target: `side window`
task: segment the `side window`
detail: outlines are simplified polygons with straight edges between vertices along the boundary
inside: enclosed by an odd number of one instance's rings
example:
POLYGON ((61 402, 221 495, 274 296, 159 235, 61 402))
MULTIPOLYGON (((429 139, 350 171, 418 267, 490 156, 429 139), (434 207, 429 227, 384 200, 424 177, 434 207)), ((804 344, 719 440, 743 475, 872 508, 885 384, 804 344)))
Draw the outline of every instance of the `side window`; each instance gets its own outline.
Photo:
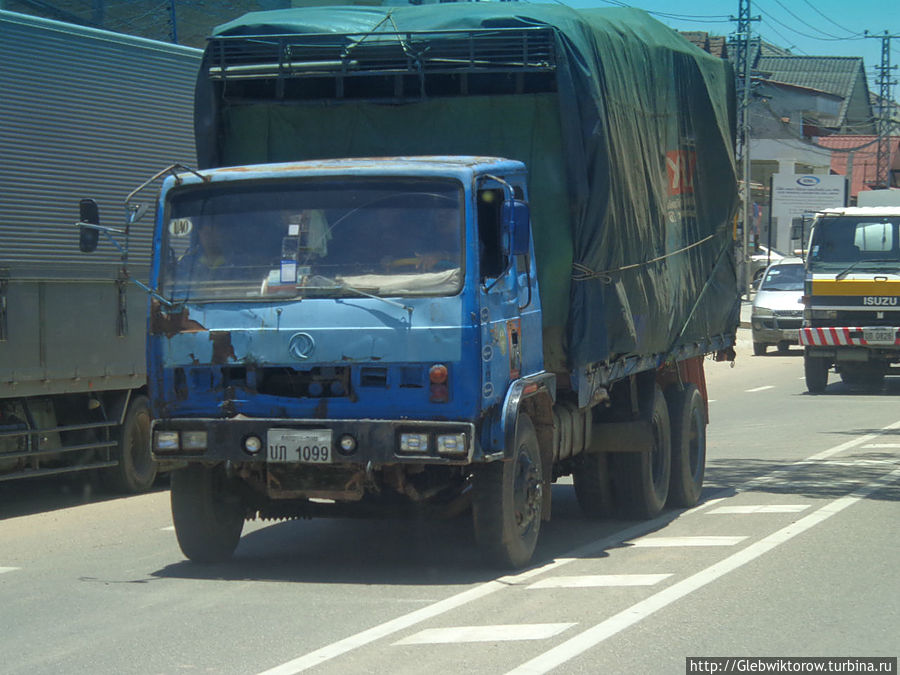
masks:
MULTIPOLYGON (((501 222, 501 211, 503 202, 505 198, 505 191, 501 188, 481 189, 477 195, 477 209, 480 255, 480 276, 482 281, 488 278, 496 278, 506 270, 508 263, 508 256, 504 254, 504 234, 501 222)), ((523 199, 524 193, 520 186, 515 186, 513 190, 516 199, 523 199)))
POLYGON ((892 250, 893 246, 893 229, 891 222, 870 222, 868 223, 858 223, 856 227, 854 244, 858 248, 860 252, 883 252, 892 250))

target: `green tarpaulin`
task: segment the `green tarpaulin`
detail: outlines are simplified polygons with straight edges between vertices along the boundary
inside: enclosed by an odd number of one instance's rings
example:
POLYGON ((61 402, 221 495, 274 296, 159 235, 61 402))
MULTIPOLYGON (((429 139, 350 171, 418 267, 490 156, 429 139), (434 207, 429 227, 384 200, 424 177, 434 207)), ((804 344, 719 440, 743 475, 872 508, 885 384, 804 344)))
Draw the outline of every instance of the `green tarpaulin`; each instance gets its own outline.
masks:
POLYGON ((217 28, 213 37, 333 34, 336 45, 352 33, 376 36, 423 31, 461 31, 547 27, 554 29, 555 59, 553 90, 542 92, 428 96, 391 102, 349 98, 297 103, 284 96, 230 99, 226 87, 206 77, 218 44, 212 42, 198 83, 197 140, 201 166, 215 166, 323 158, 422 154, 500 156, 523 161, 530 168, 529 192, 544 317, 546 363, 549 370, 563 371, 628 355, 670 354, 677 346, 735 332, 739 305, 732 252, 732 220, 736 203, 736 183, 732 153, 733 81, 728 64, 703 52, 638 9, 574 10, 564 6, 509 3, 453 3, 410 7, 327 7, 252 13, 217 28))

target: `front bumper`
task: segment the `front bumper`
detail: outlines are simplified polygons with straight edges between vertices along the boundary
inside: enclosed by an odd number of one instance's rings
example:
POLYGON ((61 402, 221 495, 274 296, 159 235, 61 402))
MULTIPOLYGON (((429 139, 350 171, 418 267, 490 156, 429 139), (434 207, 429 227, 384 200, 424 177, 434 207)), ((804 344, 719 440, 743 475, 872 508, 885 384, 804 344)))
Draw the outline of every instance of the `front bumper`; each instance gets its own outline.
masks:
POLYGON ((772 315, 767 316, 752 316, 751 321, 752 342, 774 344, 785 342, 792 344, 797 344, 799 339, 798 332, 802 323, 802 319, 794 317, 784 318, 772 315))
POLYGON ((190 418, 154 420, 152 425, 153 455, 158 460, 177 460, 195 462, 267 463, 269 459, 268 432, 274 430, 330 431, 332 443, 327 464, 310 462, 310 466, 376 467, 391 464, 426 464, 467 465, 477 458, 475 427, 472 423, 460 422, 397 420, 289 419, 255 419, 241 417, 237 418, 190 418), (180 442, 169 448, 158 448, 159 432, 178 432, 179 438, 198 437, 193 432, 206 432, 205 447, 185 447, 180 442), (457 435, 464 437, 464 445, 451 454, 438 452, 437 437, 457 435), (417 436, 428 440, 413 450, 400 448, 403 434, 417 436), (249 452, 247 439, 259 439, 262 445, 257 452, 249 452), (355 442, 351 451, 341 447, 340 440, 349 436, 355 442))
POLYGON ((887 350, 900 350, 900 327, 888 326, 862 327, 835 326, 833 327, 804 327, 800 329, 799 334, 800 344, 809 347, 838 347, 851 346, 887 350))

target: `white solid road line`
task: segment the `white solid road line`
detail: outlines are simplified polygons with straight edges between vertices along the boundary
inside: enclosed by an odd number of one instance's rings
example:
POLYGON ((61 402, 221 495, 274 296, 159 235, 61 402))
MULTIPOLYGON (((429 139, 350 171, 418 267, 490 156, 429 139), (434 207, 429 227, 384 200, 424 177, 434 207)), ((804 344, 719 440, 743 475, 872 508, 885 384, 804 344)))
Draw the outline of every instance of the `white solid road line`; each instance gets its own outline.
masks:
POLYGON ((560 576, 550 577, 534 583, 526 588, 530 589, 567 588, 602 587, 645 586, 654 585, 672 576, 671 572, 662 574, 635 574, 560 576))
POLYGON ((507 675, 536 675, 548 672, 678 600, 752 561, 870 495, 874 491, 900 480, 900 467, 848 495, 830 502, 816 511, 735 553, 727 558, 683 580, 672 585, 564 642, 556 647, 510 671, 507 675))
POLYGON ((550 623, 548 624, 523 624, 507 625, 450 627, 446 628, 426 629, 392 644, 395 645, 430 644, 445 644, 475 642, 493 642, 548 639, 578 624, 574 623, 550 623))
POLYGON ((795 513, 803 511, 811 506, 807 504, 771 504, 767 505, 722 506, 713 510, 708 510, 707 514, 711 515, 715 514, 724 515, 761 514, 784 513, 795 513))
POLYGON ((692 536, 668 537, 650 536, 625 543, 635 547, 696 547, 719 546, 733 546, 748 538, 745 536, 692 536))
POLYGON ((746 393, 753 393, 775 388, 774 385, 765 385, 767 386, 762 386, 750 389, 745 390, 746 393))
MULTIPOLYGON (((259 675, 287 675, 298 673, 439 615, 508 587, 521 585, 525 580, 558 568, 573 561, 595 556, 611 547, 659 529, 671 521, 671 514, 665 513, 656 518, 630 527, 604 538, 573 549, 555 560, 515 575, 507 576, 481 584, 438 602, 330 644, 263 672, 259 675)), ((737 493, 769 480, 772 475, 781 475, 800 469, 812 462, 830 457, 841 452, 878 438, 882 434, 874 432, 845 442, 766 475, 746 482, 735 489, 737 493)), ((720 503, 725 499, 713 498, 691 509, 689 513, 694 514, 720 503)), ((881 432, 900 428, 900 421, 884 427, 881 432)), ((716 494, 730 492, 723 489, 716 494)))

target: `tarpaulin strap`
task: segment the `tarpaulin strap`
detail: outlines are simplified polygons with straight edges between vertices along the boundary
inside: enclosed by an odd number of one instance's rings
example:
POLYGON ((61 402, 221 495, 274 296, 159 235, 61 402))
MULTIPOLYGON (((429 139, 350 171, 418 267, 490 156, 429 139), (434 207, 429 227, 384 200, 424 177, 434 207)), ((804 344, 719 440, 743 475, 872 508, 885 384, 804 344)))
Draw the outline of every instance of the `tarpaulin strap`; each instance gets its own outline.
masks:
POLYGON ((700 302, 710 285, 722 261, 730 258, 726 255, 731 249, 731 240, 727 239, 725 244, 718 255, 715 263, 703 287, 697 297, 691 309, 671 347, 668 352, 665 362, 672 362, 675 350, 675 346, 678 344, 687 328, 700 302))
POLYGON ((647 266, 682 253, 701 245, 707 241, 714 238, 716 234, 711 234, 704 238, 680 249, 649 260, 624 266, 614 269, 601 272, 595 272, 585 265, 575 262, 572 265, 574 271, 571 277, 573 281, 584 281, 597 279, 605 283, 612 283, 612 275, 625 271, 647 266))

